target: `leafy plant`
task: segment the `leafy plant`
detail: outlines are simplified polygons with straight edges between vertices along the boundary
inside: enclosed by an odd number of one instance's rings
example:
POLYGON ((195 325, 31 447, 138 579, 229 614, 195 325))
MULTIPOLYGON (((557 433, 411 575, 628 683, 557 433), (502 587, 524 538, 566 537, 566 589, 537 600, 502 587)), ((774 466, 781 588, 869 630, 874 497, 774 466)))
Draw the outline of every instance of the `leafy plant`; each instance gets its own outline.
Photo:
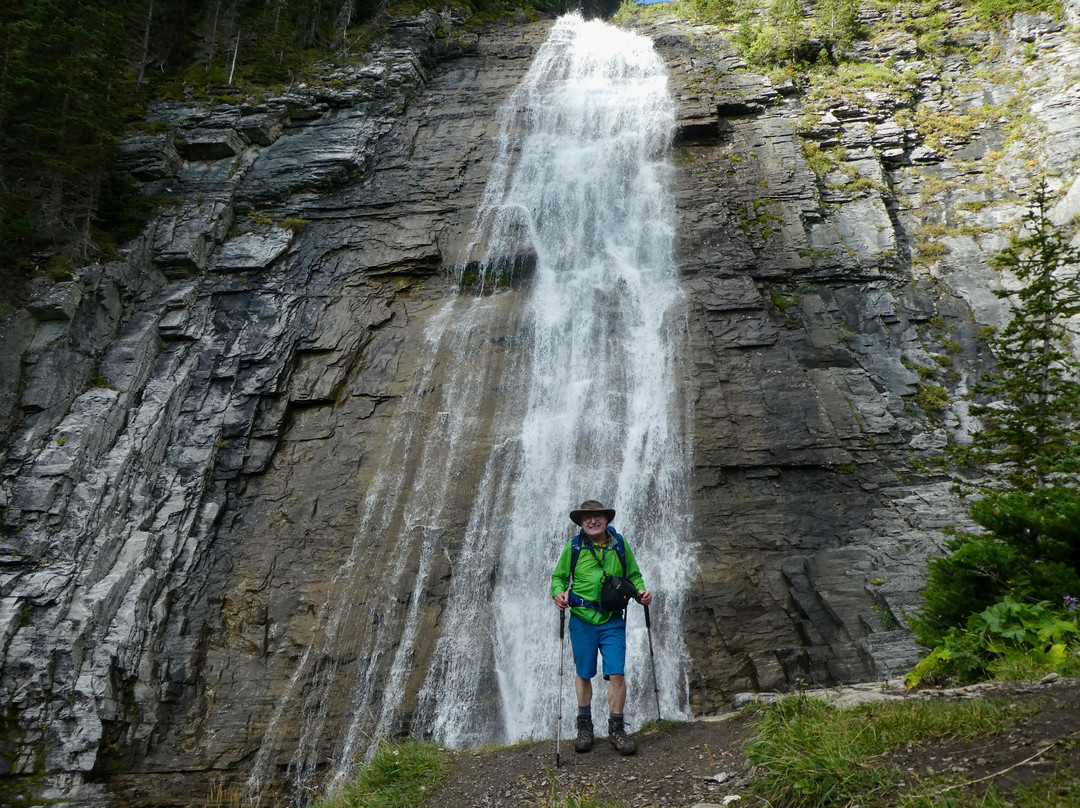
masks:
POLYGON ((975 502, 970 512, 973 519, 989 532, 982 534, 958 534, 947 542, 950 555, 930 560, 923 606, 908 618, 919 643, 927 648, 934 648, 942 642, 950 629, 965 626, 969 617, 990 607, 1009 596, 1018 601, 1033 603, 1045 600, 1057 603, 1064 597, 1080 593, 1080 492, 1069 488, 1054 488, 1028 492, 1003 492, 975 502))
POLYGON ((990 676, 994 678, 1038 678, 1050 670, 1073 676, 1080 671, 1080 630, 1075 619, 1064 615, 1047 600, 1032 604, 1019 602, 1007 595, 1003 600, 970 617, 965 629, 953 628, 945 635, 943 642, 913 668, 904 679, 912 688, 926 681, 954 681, 962 683, 977 681, 990 676))

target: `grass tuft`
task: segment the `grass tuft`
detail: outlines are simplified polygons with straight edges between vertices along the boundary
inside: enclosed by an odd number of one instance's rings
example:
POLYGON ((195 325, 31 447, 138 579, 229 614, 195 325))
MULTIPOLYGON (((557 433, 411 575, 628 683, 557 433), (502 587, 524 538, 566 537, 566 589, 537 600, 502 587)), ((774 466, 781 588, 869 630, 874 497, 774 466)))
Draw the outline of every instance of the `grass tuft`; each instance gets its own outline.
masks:
POLYGON ((854 804, 869 804, 884 796, 902 781, 903 773, 882 762, 882 755, 910 743, 936 738, 952 737, 966 739, 999 732, 1015 723, 1022 711, 991 700, 954 702, 932 701, 909 701, 868 705, 839 711, 823 700, 793 695, 763 709, 753 739, 747 746, 747 759, 755 769, 751 792, 773 808, 824 808, 854 804))
POLYGON ((335 794, 311 804, 311 808, 413 808, 420 805, 442 782, 449 773, 450 765, 446 753, 435 744, 414 740, 400 741, 384 741, 371 761, 359 769, 355 779, 341 787, 335 794))
POLYGON ((678 722, 668 719, 650 719, 645 721, 641 725, 637 731, 637 734, 660 734, 668 732, 678 726, 678 722))

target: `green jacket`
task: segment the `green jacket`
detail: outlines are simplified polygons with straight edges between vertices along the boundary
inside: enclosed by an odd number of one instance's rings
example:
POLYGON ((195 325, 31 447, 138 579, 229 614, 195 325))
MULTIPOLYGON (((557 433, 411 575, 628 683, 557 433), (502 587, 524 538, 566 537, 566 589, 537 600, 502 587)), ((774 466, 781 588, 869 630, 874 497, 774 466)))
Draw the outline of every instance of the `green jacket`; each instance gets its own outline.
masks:
MULTIPOLYGON (((585 600, 599 602, 602 576, 601 563, 604 571, 613 576, 623 576, 623 567, 615 548, 614 528, 608 527, 609 539, 603 547, 593 544, 581 533, 581 548, 574 572, 573 593, 585 600)), ((553 571, 551 582, 551 597, 555 596, 570 589, 571 540, 567 542, 553 571)), ((617 612, 598 611, 588 607, 580 606, 570 608, 572 614, 589 623, 596 625, 607 623, 617 612)), ((642 576, 630 545, 623 539, 626 561, 626 575, 638 590, 645 590, 642 576)))

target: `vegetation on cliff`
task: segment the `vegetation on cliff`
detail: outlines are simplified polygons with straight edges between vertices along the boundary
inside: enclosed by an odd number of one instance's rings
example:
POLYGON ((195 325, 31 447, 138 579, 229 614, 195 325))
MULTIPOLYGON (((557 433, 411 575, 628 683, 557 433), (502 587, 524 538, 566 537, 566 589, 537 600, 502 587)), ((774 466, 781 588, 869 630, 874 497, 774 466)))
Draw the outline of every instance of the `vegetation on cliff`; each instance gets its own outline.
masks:
POLYGON ((995 265, 1010 272, 1017 286, 999 289, 996 294, 1011 304, 1011 319, 988 342, 996 366, 974 383, 972 412, 983 419, 969 447, 957 447, 953 457, 984 475, 986 496, 972 505, 970 515, 987 532, 961 534, 950 540, 950 555, 930 560, 924 605, 910 620, 920 644, 931 651, 907 677, 912 686, 927 680, 979 681, 988 678, 1037 678, 1050 671, 1069 676, 1080 676, 1080 626, 1077 622, 1077 598, 1080 594, 1080 493, 1076 488, 1078 430, 1080 426, 1080 366, 1070 342, 1076 331, 1070 324, 1080 310, 1080 254, 1070 245, 1072 230, 1054 225, 1049 219, 1045 181, 1035 192, 1020 231, 995 258, 995 265))
MULTIPOLYGON (((116 162, 116 143, 123 133, 142 126, 146 102, 160 96, 235 99, 258 96, 260 89, 289 84, 310 73, 316 63, 342 63, 358 57, 394 14, 414 14, 426 6, 443 7, 443 3, 382 0, 128 0, 122 2, 58 0, 14 0, 0 7, 0 299, 17 298, 19 284, 35 272, 60 280, 86 261, 111 259, 120 245, 139 233, 157 200, 143 198, 116 162)), ((481 19, 519 7, 555 11, 565 8, 565 0, 462 0, 481 19)))
MULTIPOLYGON (((750 4, 733 0, 676 0, 673 4, 676 13, 688 19, 728 26, 734 31, 733 42, 750 64, 760 67, 784 64, 794 68, 805 68, 821 61, 843 61, 849 54, 849 47, 856 40, 870 38, 897 24, 917 36, 920 49, 927 52, 944 50, 949 15, 942 4, 928 0, 879 0, 869 5, 876 11, 887 11, 891 22, 880 21, 869 26, 864 20, 864 4, 856 0, 818 0, 810 6, 797 0, 759 0, 750 4)), ((993 27, 1007 22, 1016 12, 1062 14, 1062 0, 965 0, 960 4, 972 8, 976 16, 975 27, 993 27)), ((640 13, 634 0, 625 0, 621 11, 626 17, 640 13)))
MULTIPOLYGON (((115 163, 115 144, 122 133, 140 125, 144 103, 159 94, 248 92, 297 80, 314 62, 356 58, 388 16, 446 4, 427 0, 128 0, 121 2, 55 0, 16 0, 0 9, 0 244, 0 285, 6 298, 16 294, 19 283, 35 271, 61 279, 82 262, 111 257, 117 248, 140 230, 156 200, 143 198, 115 163)), ((733 41, 753 66, 766 67, 844 64, 850 44, 873 34, 857 0, 821 0, 809 5, 798 0, 758 0, 749 4, 725 0, 683 0, 666 6, 682 17, 731 25, 733 41)), ((942 49, 947 16, 933 3, 908 0, 880 0, 875 5, 916 32, 920 48, 942 49)), ((978 13, 979 24, 992 25, 1018 11, 1061 12, 1060 0, 966 0, 978 13)), ((574 5, 564 0, 464 0, 463 4, 483 18, 516 8, 555 13, 574 5)), ((583 5, 599 14, 614 11, 613 0, 594 0, 583 5)), ((622 14, 642 13, 628 0, 622 14)))

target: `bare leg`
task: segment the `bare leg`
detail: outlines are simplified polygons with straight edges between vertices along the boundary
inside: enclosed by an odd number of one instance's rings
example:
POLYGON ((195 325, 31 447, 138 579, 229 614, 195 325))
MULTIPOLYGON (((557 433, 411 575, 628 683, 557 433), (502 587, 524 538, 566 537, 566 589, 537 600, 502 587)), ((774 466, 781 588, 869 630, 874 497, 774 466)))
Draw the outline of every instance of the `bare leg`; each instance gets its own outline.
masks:
MULTIPOLYGON (((612 747, 622 755, 628 755, 636 753, 636 745, 633 740, 627 737, 624 720, 621 718, 609 719, 608 726, 608 739, 612 747)), ((608 697, 611 714, 618 716, 622 715, 626 697, 626 683, 623 675, 611 675, 609 680, 608 697)))
MULTIPOLYGON (((590 706, 592 698, 592 681, 575 675, 575 687, 577 698, 577 703, 579 707, 590 706)), ((625 684, 624 686, 624 700, 625 698, 625 684)))
POLYGON ((621 715, 624 709, 626 697, 626 685, 624 675, 611 675, 609 679, 608 694, 609 709, 612 714, 621 715))

